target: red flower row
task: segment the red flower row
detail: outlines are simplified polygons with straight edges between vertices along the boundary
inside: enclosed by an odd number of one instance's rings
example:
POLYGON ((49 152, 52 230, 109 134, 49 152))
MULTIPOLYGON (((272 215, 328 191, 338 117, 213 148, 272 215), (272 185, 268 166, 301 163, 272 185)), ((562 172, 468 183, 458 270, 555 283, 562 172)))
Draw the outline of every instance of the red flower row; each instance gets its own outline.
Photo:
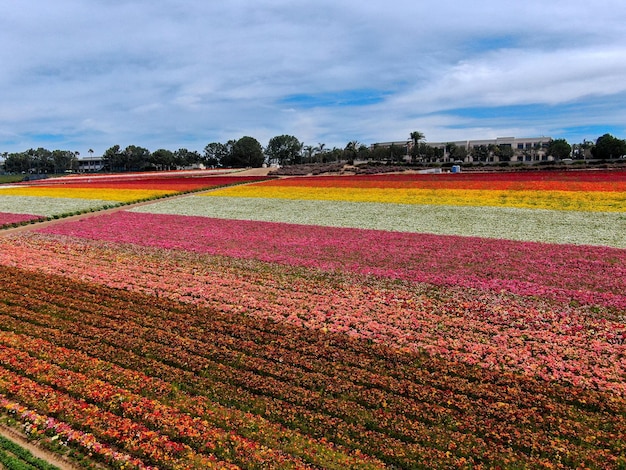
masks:
POLYGON ((380 188, 399 189, 403 188, 426 189, 470 189, 493 190, 532 190, 555 191, 626 191, 626 171, 549 171, 464 173, 458 174, 390 174, 343 176, 324 176, 301 178, 283 178, 259 184, 274 186, 287 186, 349 188, 380 188))
POLYGON ((187 177, 180 177, 126 178, 106 179, 95 177, 92 179, 86 179, 82 178, 79 182, 71 179, 62 179, 47 183, 38 183, 37 186, 51 186, 67 188, 91 188, 95 189, 102 188, 127 189, 172 190, 183 192, 207 188, 211 188, 267 180, 267 177, 242 176, 191 176, 187 177))

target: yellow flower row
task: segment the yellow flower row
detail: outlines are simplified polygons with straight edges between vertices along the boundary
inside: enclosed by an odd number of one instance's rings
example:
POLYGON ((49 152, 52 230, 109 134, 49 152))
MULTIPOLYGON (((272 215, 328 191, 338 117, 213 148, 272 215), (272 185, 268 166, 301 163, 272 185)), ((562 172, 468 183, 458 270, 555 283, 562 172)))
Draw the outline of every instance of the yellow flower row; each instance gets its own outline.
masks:
POLYGON ((29 187, 26 186, 22 187, 0 188, 0 196, 26 196, 35 197, 58 198, 87 199, 112 201, 119 202, 129 202, 157 197, 176 193, 176 191, 170 190, 130 189, 88 188, 36 187, 29 187))
POLYGON ((626 212, 626 192, 546 191, 524 190, 511 191, 507 190, 429 189, 352 188, 287 187, 255 185, 241 185, 204 193, 205 196, 216 196, 289 199, 298 200, 338 200, 343 201, 430 205, 471 206, 482 206, 561 210, 622 212, 626 212))

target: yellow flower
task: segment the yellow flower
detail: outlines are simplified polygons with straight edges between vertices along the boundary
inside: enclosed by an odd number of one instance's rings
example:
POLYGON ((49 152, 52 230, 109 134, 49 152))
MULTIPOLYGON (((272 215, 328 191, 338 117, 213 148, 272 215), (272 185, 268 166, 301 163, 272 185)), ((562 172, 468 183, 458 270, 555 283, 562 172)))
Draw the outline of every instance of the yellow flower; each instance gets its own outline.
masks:
POLYGON ((432 189, 393 188, 329 188, 250 185, 241 185, 204 193, 203 196, 214 196, 287 199, 298 200, 320 200, 406 204, 464 206, 482 206, 561 210, 619 212, 626 212, 626 192, 551 191, 517 190, 432 189))
POLYGON ((58 198, 87 199, 92 199, 123 202, 129 202, 151 198, 158 196, 167 195, 176 193, 176 191, 170 190, 121 189, 97 188, 74 188, 52 187, 31 187, 26 186, 8 188, 0 190, 0 195, 5 196, 24 196, 35 197, 58 198))

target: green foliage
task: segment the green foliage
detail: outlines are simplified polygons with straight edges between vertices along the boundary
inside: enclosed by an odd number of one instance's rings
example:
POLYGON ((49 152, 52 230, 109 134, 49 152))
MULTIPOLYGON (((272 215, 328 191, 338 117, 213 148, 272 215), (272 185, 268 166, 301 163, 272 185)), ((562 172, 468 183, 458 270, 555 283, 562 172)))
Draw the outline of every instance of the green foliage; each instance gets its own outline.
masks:
POLYGON ((158 149, 152 153, 148 161, 152 165, 158 169, 170 169, 174 163, 174 154, 172 151, 164 149, 158 149))
POLYGON ((229 145, 217 142, 213 142, 208 144, 204 149, 203 162, 206 166, 215 167, 221 165, 223 160, 229 156, 230 150, 229 145))
POLYGON ((303 144, 295 137, 291 135, 282 135, 271 138, 265 150, 265 153, 269 161, 272 163, 276 162, 282 166, 302 163, 302 156, 301 152, 303 148, 303 144))
POLYGON ((6 468, 10 470, 58 470, 57 466, 50 464, 43 460, 33 456, 31 452, 27 450, 10 440, 0 435, 0 463, 6 468))
POLYGON ((615 159, 626 155, 626 140, 619 139, 607 133, 597 139, 595 146, 592 148, 591 152, 595 159, 615 159))
POLYGON ((230 153, 224 157, 221 162, 223 166, 238 168, 253 167, 261 167, 265 160, 265 158, 261 144, 255 139, 249 136, 245 136, 235 142, 231 141, 226 145, 230 147, 230 153))
POLYGON ((555 158, 557 160, 561 160, 570 156, 572 149, 570 144, 564 139, 556 139, 551 141, 548 147, 548 154, 555 158))
POLYGON ((197 151, 191 151, 185 148, 181 148, 173 153, 173 160, 174 164, 178 167, 185 167, 200 163, 202 157, 200 155, 197 151))
POLYGON ((21 175, 0 175, 0 184, 13 183, 22 181, 24 177, 21 175))

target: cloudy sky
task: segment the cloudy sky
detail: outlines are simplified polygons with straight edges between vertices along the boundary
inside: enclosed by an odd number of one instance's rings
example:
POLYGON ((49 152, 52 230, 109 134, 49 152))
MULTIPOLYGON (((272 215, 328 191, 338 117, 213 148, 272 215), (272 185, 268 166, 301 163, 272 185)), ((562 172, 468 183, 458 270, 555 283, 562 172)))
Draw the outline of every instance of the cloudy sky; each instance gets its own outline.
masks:
POLYGON ((364 143, 406 139, 417 129, 431 142, 511 136, 566 138, 571 144, 594 139, 607 132, 626 139, 626 4, 621 0, 479 0, 471 2, 444 0, 222 0, 0 0, 0 153, 39 147, 79 151, 84 157, 91 148, 97 155, 114 145, 203 151, 206 144, 253 136, 264 146, 273 135, 292 134, 305 144, 344 147, 349 140, 364 143))

